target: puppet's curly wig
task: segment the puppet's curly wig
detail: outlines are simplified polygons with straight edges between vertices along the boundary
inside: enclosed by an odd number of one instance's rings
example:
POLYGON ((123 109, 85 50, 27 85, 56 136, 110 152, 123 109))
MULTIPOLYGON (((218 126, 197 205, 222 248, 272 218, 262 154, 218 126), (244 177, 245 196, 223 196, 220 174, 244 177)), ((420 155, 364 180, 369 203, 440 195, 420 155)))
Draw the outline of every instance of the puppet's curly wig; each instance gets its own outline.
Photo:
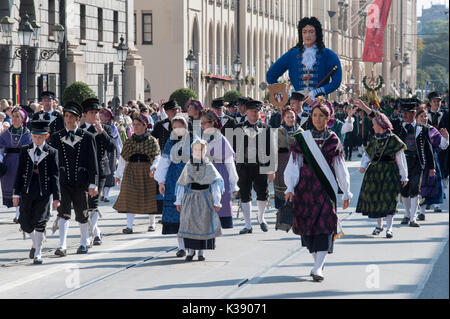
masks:
POLYGON ((298 24, 298 29, 299 41, 297 45, 295 46, 297 47, 301 50, 303 50, 304 46, 302 36, 302 30, 305 26, 310 25, 314 27, 316 31, 316 38, 317 36, 316 43, 319 51, 321 51, 325 46, 323 40, 323 33, 322 26, 319 20, 315 17, 305 17, 300 20, 298 24))

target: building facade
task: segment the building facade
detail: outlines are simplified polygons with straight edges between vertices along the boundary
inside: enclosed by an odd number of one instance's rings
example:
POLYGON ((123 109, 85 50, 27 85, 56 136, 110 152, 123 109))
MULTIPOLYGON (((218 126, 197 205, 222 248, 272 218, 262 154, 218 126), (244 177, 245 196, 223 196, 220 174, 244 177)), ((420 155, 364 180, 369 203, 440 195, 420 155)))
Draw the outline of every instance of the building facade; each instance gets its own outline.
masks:
POLYGON ((76 81, 82 81, 89 85, 102 102, 106 102, 118 96, 120 100, 144 99, 144 70, 142 60, 134 45, 133 0, 2 0, 0 4, 0 19, 7 15, 14 24, 12 34, 0 33, 0 55, 5 58, 0 59, 0 98, 11 98, 17 103, 24 104, 24 92, 26 86, 28 100, 37 100, 42 90, 53 90, 60 99, 65 87, 76 81), (18 31, 19 21, 27 13, 34 26, 40 26, 39 33, 33 38, 27 59, 16 57, 15 52, 19 48, 18 31), (125 38, 129 51, 125 65, 126 89, 126 96, 122 98, 122 65, 118 60, 117 49, 121 35, 125 38), (66 31, 64 41, 61 45, 55 39, 53 31, 56 24, 62 25, 66 31), (60 50, 47 60, 41 54, 46 50, 60 50), (27 83, 24 82, 24 64, 26 64, 27 76, 27 83))
MULTIPOLYGON (((416 84, 416 53, 417 41, 416 0, 393 0, 385 32, 383 63, 363 63, 362 58, 367 23, 373 1, 327 0, 188 0, 157 0, 151 1, 135 0, 136 45, 143 57, 146 68, 145 78, 146 94, 156 100, 163 98, 167 99, 172 92, 181 87, 192 87, 207 106, 213 99, 229 90, 238 88, 232 68, 238 53, 242 63, 240 75, 240 90, 242 94, 263 100, 266 92, 259 87, 265 80, 265 74, 272 63, 298 42, 297 24, 302 17, 315 16, 323 23, 325 45, 339 55, 343 69, 342 86, 329 98, 342 101, 353 94, 365 94, 362 82, 365 75, 368 79, 383 76, 384 85, 379 95, 408 96, 408 91, 414 92, 416 84), (194 69, 188 70, 186 58, 192 49, 197 60, 194 69)), ((288 81, 287 72, 279 81, 288 81)))

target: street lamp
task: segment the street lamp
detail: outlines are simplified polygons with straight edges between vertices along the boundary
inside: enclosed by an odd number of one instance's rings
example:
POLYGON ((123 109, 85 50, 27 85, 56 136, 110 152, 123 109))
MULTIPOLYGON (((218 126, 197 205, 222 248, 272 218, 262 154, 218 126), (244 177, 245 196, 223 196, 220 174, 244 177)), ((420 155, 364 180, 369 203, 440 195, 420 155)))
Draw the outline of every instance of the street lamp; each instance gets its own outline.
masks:
POLYGON ((27 68, 28 50, 34 33, 34 29, 30 23, 28 14, 26 14, 21 20, 18 31, 19 41, 20 47, 15 50, 15 56, 21 59, 23 79, 23 82, 21 81, 23 93, 21 99, 20 104, 26 105, 28 96, 27 85, 27 68))
POLYGON ((125 103, 125 93, 126 87, 125 68, 125 64, 127 57, 128 52, 128 48, 124 42, 124 40, 123 36, 121 36, 119 45, 118 46, 117 51, 118 55, 118 59, 122 64, 121 73, 122 71, 122 100, 123 106, 125 103))
POLYGON ((50 49, 46 49, 41 51, 40 56, 41 60, 48 60, 52 58, 55 54, 57 54, 61 55, 61 54, 64 50, 64 46, 62 46, 63 42, 64 42, 65 30, 63 26, 59 24, 57 24, 53 26, 54 39, 55 38, 60 47, 56 50, 50 49))
POLYGON ((188 55, 186 59, 187 67, 189 71, 189 88, 192 89, 193 89, 193 76, 192 76, 195 66, 196 59, 192 49, 190 49, 188 55))
POLYGON ((237 54, 235 59, 233 62, 233 71, 236 77, 237 89, 237 91, 240 91, 240 82, 239 77, 242 67, 242 62, 241 62, 239 54, 237 54))

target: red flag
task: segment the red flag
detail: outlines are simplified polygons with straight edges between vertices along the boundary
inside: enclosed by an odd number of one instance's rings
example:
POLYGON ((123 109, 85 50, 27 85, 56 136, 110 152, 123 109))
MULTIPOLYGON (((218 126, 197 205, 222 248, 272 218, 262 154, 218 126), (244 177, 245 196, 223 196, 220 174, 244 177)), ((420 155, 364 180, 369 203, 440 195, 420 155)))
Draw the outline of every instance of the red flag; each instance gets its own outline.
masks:
POLYGON ((364 50, 362 58, 363 62, 382 62, 383 54, 383 45, 385 28, 389 13, 391 5, 392 0, 375 0, 368 8, 368 13, 366 23, 366 33, 364 50))

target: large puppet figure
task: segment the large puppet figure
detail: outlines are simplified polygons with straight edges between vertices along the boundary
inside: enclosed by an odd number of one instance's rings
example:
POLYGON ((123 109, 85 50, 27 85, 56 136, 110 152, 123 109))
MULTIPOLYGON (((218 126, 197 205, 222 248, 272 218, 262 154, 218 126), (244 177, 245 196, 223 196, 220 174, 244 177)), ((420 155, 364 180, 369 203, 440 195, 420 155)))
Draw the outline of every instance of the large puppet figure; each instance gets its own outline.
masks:
POLYGON ((324 46, 323 39, 323 35, 321 23, 314 17, 309 18, 305 17, 299 21, 298 28, 299 36, 299 40, 298 44, 283 55, 271 66, 266 75, 268 84, 272 84, 277 83, 279 77, 282 76, 288 69, 290 80, 296 91, 301 91, 305 98, 305 102, 310 106, 317 95, 327 95, 333 92, 340 86, 342 78, 342 71, 340 61, 336 53, 324 46))

